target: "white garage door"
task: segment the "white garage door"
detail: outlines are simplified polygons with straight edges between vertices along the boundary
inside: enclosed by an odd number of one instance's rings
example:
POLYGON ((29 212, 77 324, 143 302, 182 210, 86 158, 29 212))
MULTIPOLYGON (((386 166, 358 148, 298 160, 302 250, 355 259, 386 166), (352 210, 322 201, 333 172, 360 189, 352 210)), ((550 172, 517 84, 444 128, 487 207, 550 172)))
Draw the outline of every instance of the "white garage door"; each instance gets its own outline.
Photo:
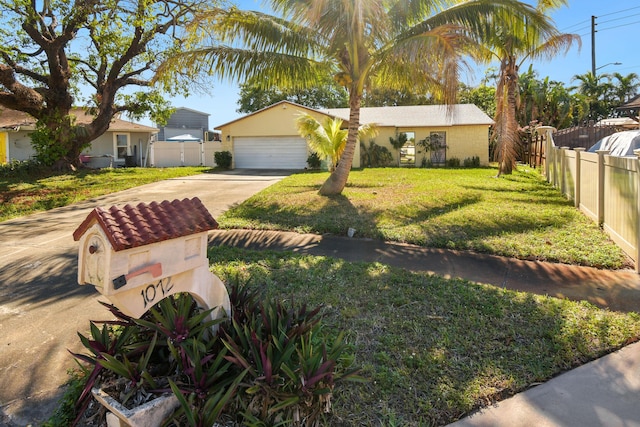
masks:
POLYGON ((266 169, 303 169, 306 167, 307 155, 306 141, 299 137, 236 137, 234 140, 234 146, 235 168, 266 169))

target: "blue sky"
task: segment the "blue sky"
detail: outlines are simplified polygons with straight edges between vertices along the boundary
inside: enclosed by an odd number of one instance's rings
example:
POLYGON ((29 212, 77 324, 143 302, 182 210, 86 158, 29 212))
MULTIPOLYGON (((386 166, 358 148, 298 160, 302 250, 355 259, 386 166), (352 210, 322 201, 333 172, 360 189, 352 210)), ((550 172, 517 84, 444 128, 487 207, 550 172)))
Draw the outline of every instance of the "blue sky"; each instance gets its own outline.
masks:
MULTIPOLYGON (((568 85, 572 85, 572 78, 577 74, 583 74, 591 70, 591 15, 596 16, 596 67, 601 67, 596 74, 618 72, 624 75, 634 72, 640 75, 640 57, 637 53, 640 47, 640 0, 570 0, 569 6, 553 12, 552 16, 558 29, 564 32, 575 33, 582 37, 582 48, 573 47, 565 57, 558 57, 549 62, 538 62, 533 65, 540 77, 548 76, 553 80, 561 81, 568 85), (606 65, 620 61, 621 65, 606 65)), ((199 95, 195 94, 187 98, 177 97, 171 99, 172 106, 189 108, 210 114, 209 123, 211 129, 242 116, 237 112, 238 90, 237 84, 227 81, 216 81, 210 94, 199 95)), ((473 75, 467 76, 463 79, 467 84, 475 84, 485 75, 485 67, 479 67, 473 75)), ((237 3, 241 9, 261 9, 261 2, 254 0, 243 0, 237 3)), ((522 71, 529 66, 525 62, 522 71)))

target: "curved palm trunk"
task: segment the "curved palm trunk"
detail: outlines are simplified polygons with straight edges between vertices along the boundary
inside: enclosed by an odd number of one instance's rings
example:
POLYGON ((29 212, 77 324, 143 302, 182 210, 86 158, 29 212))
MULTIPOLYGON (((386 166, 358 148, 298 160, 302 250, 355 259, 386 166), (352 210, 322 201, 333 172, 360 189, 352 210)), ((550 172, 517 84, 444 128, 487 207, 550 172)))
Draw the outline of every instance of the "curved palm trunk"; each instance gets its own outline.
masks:
POLYGON ((341 193, 346 185, 352 164, 358 139, 359 122, 361 101, 361 95, 352 95, 350 98, 350 110, 348 131, 347 142, 343 153, 340 158, 337 166, 319 190, 319 194, 325 196, 337 195, 341 193))

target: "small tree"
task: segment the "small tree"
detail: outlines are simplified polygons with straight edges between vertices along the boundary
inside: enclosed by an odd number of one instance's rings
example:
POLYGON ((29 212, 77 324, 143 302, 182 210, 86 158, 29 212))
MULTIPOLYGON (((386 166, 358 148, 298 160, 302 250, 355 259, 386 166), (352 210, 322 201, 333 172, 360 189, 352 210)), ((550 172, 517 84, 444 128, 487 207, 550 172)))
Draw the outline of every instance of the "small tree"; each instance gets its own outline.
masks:
POLYGON ((438 164, 444 163, 446 158, 446 150, 448 147, 444 143, 442 134, 436 133, 432 133, 431 135, 420 141, 416 144, 424 149, 427 156, 429 156, 431 152, 433 154, 430 158, 430 162, 438 164), (443 150, 445 154, 444 158, 442 158, 442 154, 443 150))
POLYGON ((400 151, 401 149, 407 141, 408 138, 406 133, 403 132, 398 134, 396 138, 390 137, 389 136, 389 141, 392 146, 397 152, 397 158, 398 166, 400 166, 400 151))
MULTIPOLYGON (((347 129, 342 128, 343 120, 336 118, 327 117, 323 123, 318 122, 314 117, 309 114, 301 114, 296 121, 298 132, 302 137, 306 139, 311 151, 328 160, 328 167, 330 172, 334 171, 343 152, 346 146, 348 132, 347 129)), ((377 132, 370 125, 362 125, 359 130, 359 138, 366 136, 371 136, 377 132)))

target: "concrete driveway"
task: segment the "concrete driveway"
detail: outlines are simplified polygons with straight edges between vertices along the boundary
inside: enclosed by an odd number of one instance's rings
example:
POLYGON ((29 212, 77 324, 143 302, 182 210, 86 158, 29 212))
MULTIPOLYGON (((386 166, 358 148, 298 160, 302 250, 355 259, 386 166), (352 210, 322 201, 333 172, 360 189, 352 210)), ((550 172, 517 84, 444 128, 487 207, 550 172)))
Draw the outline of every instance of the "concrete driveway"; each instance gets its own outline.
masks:
POLYGON ((66 350, 81 351, 82 347, 76 333, 88 331, 89 320, 103 320, 109 317, 108 311, 97 302, 99 295, 93 287, 77 285, 77 242, 73 242, 72 233, 94 207, 199 197, 215 218, 229 208, 289 175, 287 171, 235 170, 228 172, 177 178, 138 187, 89 201, 0 223, 0 344, 0 426, 16 426, 39 425, 52 414, 63 391, 61 386, 68 379, 67 370, 76 366, 73 358, 66 350))

